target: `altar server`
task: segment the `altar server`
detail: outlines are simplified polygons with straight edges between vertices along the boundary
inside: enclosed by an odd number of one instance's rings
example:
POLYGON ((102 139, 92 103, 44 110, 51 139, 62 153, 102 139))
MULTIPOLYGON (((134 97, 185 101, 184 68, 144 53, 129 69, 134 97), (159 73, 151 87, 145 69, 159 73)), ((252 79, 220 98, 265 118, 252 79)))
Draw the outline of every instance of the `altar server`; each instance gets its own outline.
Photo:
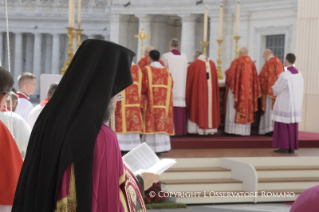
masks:
POLYGON ((187 67, 187 58, 185 54, 183 54, 179 51, 180 43, 178 39, 172 39, 169 44, 170 52, 163 54, 162 56, 165 66, 171 73, 174 82, 173 95, 174 117, 175 134, 178 136, 185 135, 187 134, 187 128, 186 101, 185 99, 186 95, 186 89, 187 67))
POLYGON ((296 59, 295 54, 290 53, 286 55, 285 64, 288 70, 279 75, 279 77, 275 84, 272 88, 275 96, 277 96, 272 116, 272 120, 274 120, 273 147, 280 148, 274 152, 281 153, 294 153, 294 150, 298 149, 299 146, 298 141, 298 124, 301 120, 302 116, 303 92, 304 86, 304 82, 303 77, 300 71, 296 69, 293 65, 296 59))

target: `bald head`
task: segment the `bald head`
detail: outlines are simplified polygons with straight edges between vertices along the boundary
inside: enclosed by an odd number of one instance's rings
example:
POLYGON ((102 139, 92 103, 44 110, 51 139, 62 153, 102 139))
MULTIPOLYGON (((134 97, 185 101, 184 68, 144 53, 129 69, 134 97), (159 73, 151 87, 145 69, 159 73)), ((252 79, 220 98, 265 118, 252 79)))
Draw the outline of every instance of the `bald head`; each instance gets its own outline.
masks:
POLYGON ((273 56, 273 52, 269 49, 266 49, 263 54, 264 59, 267 61, 269 57, 273 56))
POLYGON ((148 56, 150 51, 154 50, 154 47, 152 46, 146 46, 144 50, 144 55, 147 56, 148 56))
POLYGON ((241 47, 239 51, 239 57, 246 56, 248 55, 248 48, 246 47, 241 47))

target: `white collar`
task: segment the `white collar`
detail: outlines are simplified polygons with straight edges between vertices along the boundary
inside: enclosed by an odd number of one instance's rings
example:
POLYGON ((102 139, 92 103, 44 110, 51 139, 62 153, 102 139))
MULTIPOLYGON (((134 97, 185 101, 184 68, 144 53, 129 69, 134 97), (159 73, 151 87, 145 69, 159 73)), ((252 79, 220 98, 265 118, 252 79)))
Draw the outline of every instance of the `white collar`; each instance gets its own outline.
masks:
POLYGON ((163 66, 161 65, 162 64, 157 61, 153 61, 150 65, 151 66, 161 68, 163 68, 163 66))
POLYGON ((207 61, 210 59, 206 56, 202 54, 198 57, 198 60, 207 61))
POLYGON ((16 92, 19 93, 23 95, 29 99, 30 97, 26 94, 24 92, 18 91, 16 92))
POLYGON ((270 58, 274 57, 275 56, 269 56, 267 59, 268 62, 270 58))

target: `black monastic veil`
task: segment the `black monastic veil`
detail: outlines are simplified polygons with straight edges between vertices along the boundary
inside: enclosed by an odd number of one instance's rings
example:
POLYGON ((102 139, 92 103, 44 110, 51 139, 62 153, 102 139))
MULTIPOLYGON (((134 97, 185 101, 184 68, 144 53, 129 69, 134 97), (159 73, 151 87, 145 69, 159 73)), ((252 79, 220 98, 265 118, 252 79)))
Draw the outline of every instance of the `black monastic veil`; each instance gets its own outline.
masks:
POLYGON ((19 179, 15 195, 12 212, 49 212, 55 209, 57 195, 63 174, 68 166, 73 162, 75 171, 78 212, 91 211, 92 174, 94 150, 96 138, 103 123, 104 116, 111 97, 128 87, 132 82, 130 68, 134 53, 126 48, 111 42, 96 40, 86 40, 79 48, 53 96, 38 118, 31 133, 26 156, 19 179))

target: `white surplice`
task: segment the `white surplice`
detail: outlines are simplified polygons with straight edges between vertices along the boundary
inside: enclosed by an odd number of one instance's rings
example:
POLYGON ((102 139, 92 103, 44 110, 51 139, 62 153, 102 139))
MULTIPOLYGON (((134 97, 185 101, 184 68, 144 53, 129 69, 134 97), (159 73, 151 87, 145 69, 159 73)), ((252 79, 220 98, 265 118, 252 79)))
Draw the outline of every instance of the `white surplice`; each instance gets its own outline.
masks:
POLYGON ((38 104, 37 106, 32 109, 29 115, 28 122, 31 127, 32 129, 39 115, 42 111, 45 106, 46 105, 42 105, 38 104))
MULTIPOLYGON (((27 122, 19 115, 14 112, 12 112, 13 122, 13 135, 14 139, 16 142, 20 152, 23 158, 25 157, 25 155, 31 132, 31 128, 27 122)), ((0 112, 0 120, 10 129, 9 124, 10 126, 11 118, 11 112, 0 112), (8 120, 9 118, 9 122, 8 124, 8 120)))
POLYGON ((174 55, 173 53, 169 52, 162 55, 162 59, 164 63, 166 68, 170 71, 174 83, 173 90, 173 106, 176 107, 186 107, 185 94, 186 96, 186 89, 187 69, 187 59, 186 55, 183 54, 179 55, 174 55))
POLYGON ((151 148, 155 153, 167 152, 168 151, 171 149, 170 136, 166 134, 162 133, 155 133, 157 134, 152 134, 142 135, 142 142, 146 142, 151 148))
POLYGON ((271 117, 273 112, 272 103, 273 99, 269 96, 267 94, 266 99, 265 106, 265 110, 264 114, 260 117, 259 134, 265 134, 269 132, 272 132, 274 128, 274 122, 271 117))
POLYGON ((239 124, 235 123, 236 109, 235 111, 234 105, 235 101, 233 92, 230 90, 228 91, 227 100, 226 110, 225 127, 225 132, 230 134, 245 135, 245 136, 250 135, 251 131, 251 123, 245 124, 239 124))
POLYGON ((279 77, 275 84, 272 88, 275 96, 277 96, 272 115, 272 120, 283 123, 297 123, 301 121, 302 114, 303 94, 304 87, 304 83, 303 76, 299 70, 297 74, 293 74, 289 71, 285 71, 279 75, 279 77))
POLYGON ((139 133, 124 133, 122 134, 117 134, 117 138, 120 146, 120 150, 123 151, 129 151, 133 149, 141 144, 141 138, 139 133))
POLYGON ((0 205, 0 212, 11 212, 12 206, 10 205, 0 205))
POLYGON ((27 122, 28 122, 28 118, 30 113, 33 108, 33 107, 32 103, 28 100, 29 98, 27 95, 22 92, 18 91, 17 93, 19 93, 23 95, 28 99, 20 98, 18 98, 18 104, 15 111, 18 114, 27 122))

